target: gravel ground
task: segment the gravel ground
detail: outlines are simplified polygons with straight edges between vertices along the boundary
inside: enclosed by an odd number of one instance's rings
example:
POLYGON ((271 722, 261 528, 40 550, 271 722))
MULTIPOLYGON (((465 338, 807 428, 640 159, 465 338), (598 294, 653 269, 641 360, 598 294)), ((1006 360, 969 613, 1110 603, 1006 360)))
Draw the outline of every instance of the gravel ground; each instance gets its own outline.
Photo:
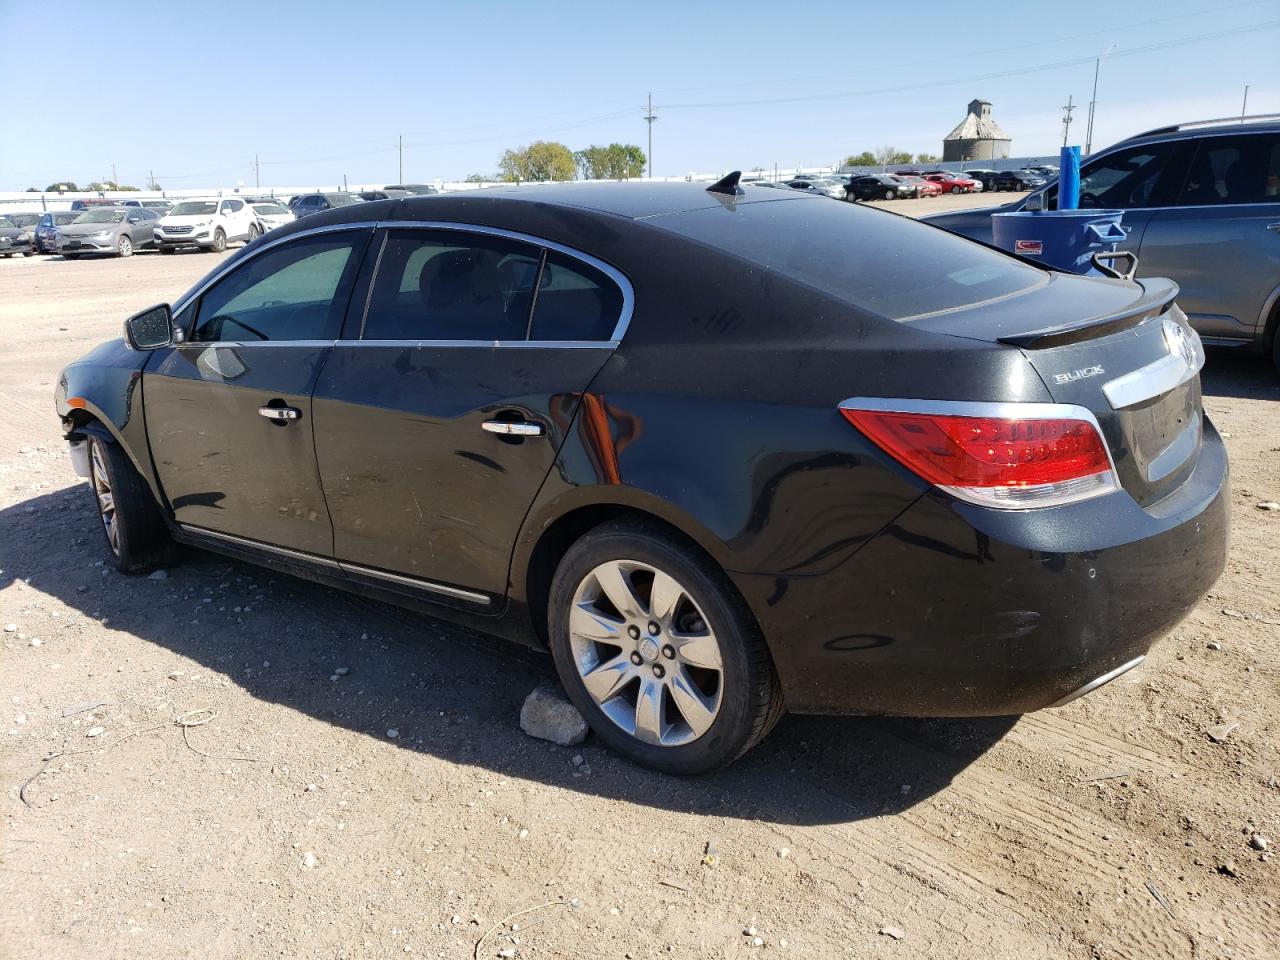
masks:
MULTIPOLYGON (((116 333, 125 314, 178 294, 217 261, 212 254, 138 255, 129 260, 64 262, 55 257, 0 261, 0 768, 4 824, 0 846, 0 957, 469 957, 482 934, 520 910, 487 937, 478 956, 601 958, 790 956, 810 958, 1236 958, 1280 956, 1280 881, 1272 852, 1280 841, 1277 548, 1280 514, 1257 506, 1280 498, 1280 379, 1252 357, 1211 355, 1204 377, 1207 407, 1226 436, 1233 463, 1233 548, 1225 578, 1137 672, 1066 708, 1018 718, 954 721, 789 717, 745 760, 714 776, 681 780, 648 773, 614 757, 593 740, 569 749, 524 737, 517 725, 523 695, 554 676, 546 657, 396 609, 194 552, 162 576, 127 578, 109 571, 88 488, 73 477, 50 400, 59 367, 116 333)), ((951 197, 889 205, 905 213, 990 201, 951 197)))

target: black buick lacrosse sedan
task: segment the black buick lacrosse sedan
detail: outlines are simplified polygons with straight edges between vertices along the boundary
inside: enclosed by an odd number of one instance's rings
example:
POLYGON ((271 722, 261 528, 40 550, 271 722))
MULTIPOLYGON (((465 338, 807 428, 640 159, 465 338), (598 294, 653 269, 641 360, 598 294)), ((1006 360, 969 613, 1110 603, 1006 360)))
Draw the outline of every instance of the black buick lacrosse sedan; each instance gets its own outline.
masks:
POLYGON ((693 184, 542 186, 374 202, 335 209, 269 233, 227 259, 183 296, 127 320, 124 339, 106 343, 63 371, 55 399, 77 471, 90 481, 114 564, 132 573, 169 561, 177 543, 206 548, 549 648, 567 693, 602 739, 633 759, 668 772, 700 772, 732 761, 764 736, 783 712, 960 716, 1021 713, 1064 703, 1129 670, 1207 591, 1224 567, 1228 532, 1227 457, 1200 401, 1202 350, 1167 281, 1095 279, 1057 273, 885 211, 744 185, 731 176, 709 190, 693 184))

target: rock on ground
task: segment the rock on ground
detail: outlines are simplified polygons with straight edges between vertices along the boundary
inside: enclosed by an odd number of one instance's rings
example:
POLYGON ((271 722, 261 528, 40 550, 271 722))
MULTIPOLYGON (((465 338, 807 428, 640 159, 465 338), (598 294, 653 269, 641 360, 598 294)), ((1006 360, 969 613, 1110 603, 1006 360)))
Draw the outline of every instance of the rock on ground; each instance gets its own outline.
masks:
POLYGON ((578 710, 553 686, 540 686, 528 695, 522 707, 520 717, 520 726, 525 733, 533 737, 550 741, 561 746, 571 746, 582 742, 587 735, 588 727, 578 710))

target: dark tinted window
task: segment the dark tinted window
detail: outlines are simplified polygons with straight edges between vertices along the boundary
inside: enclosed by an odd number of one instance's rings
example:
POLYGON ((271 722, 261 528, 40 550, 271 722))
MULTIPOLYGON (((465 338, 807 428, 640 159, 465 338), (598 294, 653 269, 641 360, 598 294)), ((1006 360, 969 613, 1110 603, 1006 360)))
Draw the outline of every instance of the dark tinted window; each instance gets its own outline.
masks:
POLYGON ((329 339, 336 336, 358 259, 356 252, 362 249, 368 234, 364 232, 342 232, 305 237, 257 255, 235 269, 201 296, 192 339, 198 341, 290 341, 329 339))
POLYGON ((499 237, 453 231, 422 231, 394 230, 390 232, 380 258, 362 336, 365 340, 526 340, 533 290, 541 252, 537 247, 499 237))
MULTIPOLYGON (((1099 160, 1087 162, 1082 168, 1080 183, 1080 208, 1097 208, 1135 209, 1160 205, 1159 191, 1173 148, 1172 143, 1159 143, 1121 150, 1099 160)), ((1019 179, 1026 175, 1018 172, 1019 179)))
POLYGON ((899 320, 1012 294, 1044 282, 1043 271, 938 228, 852 203, 785 202, 738 204, 735 210, 707 208, 657 219, 653 223, 810 285, 878 316, 899 320))
POLYGON ((1178 201, 1178 205, 1199 205, 1265 203, 1280 202, 1280 135, 1261 135, 1206 138, 1199 141, 1178 201))
POLYGON ((578 260, 549 250, 535 303, 533 320, 529 339, 537 341, 602 341, 610 339, 621 315, 623 304, 622 292, 614 282, 602 272, 578 260))

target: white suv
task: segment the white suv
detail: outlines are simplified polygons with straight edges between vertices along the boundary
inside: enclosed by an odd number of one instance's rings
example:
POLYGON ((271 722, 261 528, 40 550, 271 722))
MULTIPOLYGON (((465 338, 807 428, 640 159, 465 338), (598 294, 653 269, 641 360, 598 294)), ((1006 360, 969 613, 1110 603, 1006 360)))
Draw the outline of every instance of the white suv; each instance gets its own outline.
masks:
POLYGON ((181 246, 195 246, 216 252, 225 251, 228 242, 242 240, 247 243, 256 238, 262 231, 253 208, 242 199, 234 198, 186 199, 176 204, 159 222, 154 233, 155 241, 162 254, 170 254, 181 246))

